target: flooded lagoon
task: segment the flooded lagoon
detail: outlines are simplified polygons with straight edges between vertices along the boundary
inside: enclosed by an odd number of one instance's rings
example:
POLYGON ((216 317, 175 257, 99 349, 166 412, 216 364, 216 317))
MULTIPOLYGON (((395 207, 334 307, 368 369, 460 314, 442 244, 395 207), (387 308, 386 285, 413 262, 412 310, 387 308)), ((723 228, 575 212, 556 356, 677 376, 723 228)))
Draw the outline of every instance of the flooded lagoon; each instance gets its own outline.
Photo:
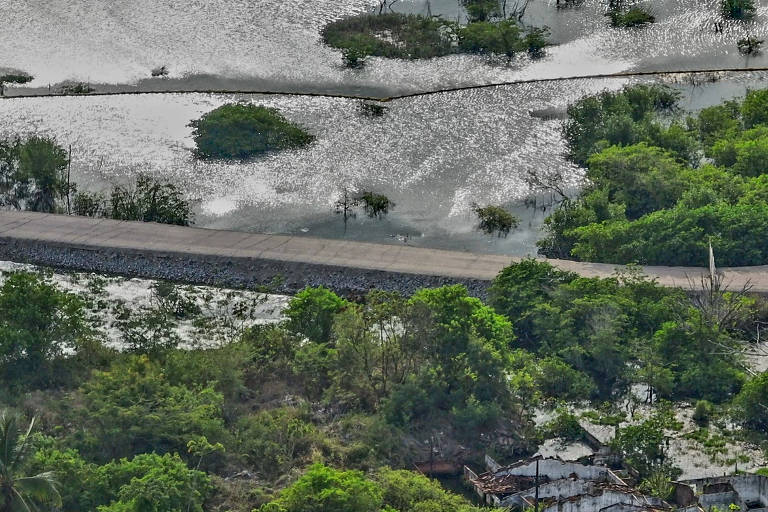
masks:
MULTIPOLYGON (((529 25, 550 27, 554 44, 544 59, 534 62, 522 56, 510 65, 489 65, 484 57, 452 56, 425 61, 373 59, 363 70, 343 69, 339 52, 321 44, 319 30, 329 21, 371 10, 378 3, 372 0, 306 1, 297 2, 228 0, 180 2, 176 0, 141 0, 125 3, 97 0, 54 0, 33 3, 26 0, 0 0, 0 66, 23 68, 37 78, 29 87, 43 87, 66 80, 151 89, 167 87, 183 89, 186 82, 196 87, 294 91, 303 90, 377 94, 419 91, 450 86, 497 82, 525 78, 584 75, 632 70, 759 66, 768 64, 766 55, 746 58, 737 52, 736 41, 747 34, 762 38, 768 34, 768 7, 761 7, 755 20, 749 23, 727 22, 716 32, 717 1, 675 0, 647 3, 658 21, 647 28, 635 29, 612 29, 605 15, 606 3, 599 0, 586 0, 577 8, 558 9, 553 0, 531 0, 522 21, 529 25), (148 80, 151 68, 168 65, 171 80, 148 80)), ((403 12, 440 14, 449 19, 463 19, 455 0, 416 0, 402 0, 393 6, 403 12)))
MULTIPOLYGON (((40 133, 53 136, 64 146, 72 145, 73 180, 88 190, 106 190, 112 184, 129 182, 141 170, 178 185, 195 204, 197 226, 327 237, 520 255, 533 254, 546 210, 525 208, 523 201, 537 195, 537 206, 549 200, 530 186, 531 176, 562 175, 565 187, 578 188, 583 172, 564 159, 559 120, 530 116, 531 111, 550 110, 562 113, 569 102, 600 90, 621 88, 629 79, 605 79, 517 85, 420 97, 389 102, 384 117, 363 116, 356 100, 281 96, 188 94, 105 97, 30 98, 0 102, 0 135, 40 133), (318 137, 309 148, 273 154, 246 162, 203 162, 193 158, 190 121, 230 101, 246 101, 277 108, 318 137), (345 224, 332 207, 345 188, 385 194, 397 204, 387 218, 376 221, 361 215, 345 224), (477 234, 471 203, 505 205, 522 219, 520 227, 504 239, 477 234)), ((331 20, 371 10, 377 2, 362 0, 281 2, 141 0, 130 5, 99 0, 0 1, 0 66, 25 69, 37 77, 29 86, 14 89, 15 93, 46 92, 48 85, 70 79, 96 83, 98 90, 145 90, 218 88, 386 95, 520 79, 561 77, 634 70, 712 68, 767 65, 766 56, 744 57, 737 52, 735 41, 748 34, 760 37, 768 33, 768 8, 761 7, 753 23, 727 22, 716 32, 717 2, 667 0, 649 5, 658 22, 640 30, 610 28, 602 1, 587 0, 577 8, 558 9, 552 0, 531 0, 522 22, 551 28, 553 45, 539 61, 522 55, 509 63, 491 62, 481 56, 455 55, 423 61, 373 58, 363 69, 343 69, 339 52, 321 44, 319 30, 331 20), (169 79, 148 79, 150 68, 168 65, 169 79)), ((675 85, 685 91, 681 106, 691 110, 739 95, 762 83, 763 75, 754 72, 695 87, 682 76, 675 85)), ((394 7, 402 12, 427 13, 463 20, 455 0, 401 0, 394 7)))

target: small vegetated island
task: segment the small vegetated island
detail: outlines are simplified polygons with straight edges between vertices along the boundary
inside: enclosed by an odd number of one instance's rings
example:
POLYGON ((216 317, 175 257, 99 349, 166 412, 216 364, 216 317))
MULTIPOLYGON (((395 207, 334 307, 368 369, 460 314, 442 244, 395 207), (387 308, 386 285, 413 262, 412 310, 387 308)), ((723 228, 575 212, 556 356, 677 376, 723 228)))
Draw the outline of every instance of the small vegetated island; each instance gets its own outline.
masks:
POLYGON ((729 101, 684 118, 678 114, 678 92, 660 85, 639 85, 616 92, 606 92, 580 100, 568 108, 569 119, 563 124, 569 159, 586 168, 587 185, 576 198, 566 200, 545 222, 546 237, 539 242, 540 253, 546 256, 613 263, 637 262, 643 264, 684 265, 706 265, 708 243, 712 244, 719 263, 728 266, 761 265, 768 262, 768 89, 750 91, 742 101, 729 101))
POLYGON ((522 13, 515 14, 504 11, 500 2, 480 0, 461 0, 470 21, 464 26, 440 17, 386 12, 364 14, 335 21, 325 26, 321 33, 324 44, 342 50, 344 64, 349 67, 361 67, 369 56, 406 59, 425 59, 461 53, 496 55, 510 58, 520 52, 527 52, 534 57, 541 56, 545 47, 549 44, 547 40, 549 32, 546 28, 526 27, 518 20, 522 13))
POLYGON ((311 143, 315 138, 302 128, 290 122, 276 109, 252 104, 237 103, 224 105, 206 114, 189 124, 193 129, 193 137, 197 147, 198 156, 202 158, 248 158, 272 151, 302 147, 311 143))

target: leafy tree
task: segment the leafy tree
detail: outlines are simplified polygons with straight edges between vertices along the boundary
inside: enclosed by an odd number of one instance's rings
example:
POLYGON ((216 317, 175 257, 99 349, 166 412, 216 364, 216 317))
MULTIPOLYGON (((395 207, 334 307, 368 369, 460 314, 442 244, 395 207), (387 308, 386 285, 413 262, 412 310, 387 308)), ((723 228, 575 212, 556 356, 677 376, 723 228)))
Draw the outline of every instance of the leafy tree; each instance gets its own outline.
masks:
POLYGON ((111 193, 107 214, 109 218, 120 220, 128 220, 180 225, 184 226, 189 225, 192 217, 190 205, 183 197, 182 193, 172 184, 163 184, 146 174, 139 174, 136 179, 135 187, 116 186, 111 193))
POLYGON ((603 148, 613 145, 630 145, 645 141, 650 142, 646 134, 653 115, 658 112, 672 110, 676 105, 680 94, 667 87, 656 85, 637 85, 618 92, 605 92, 582 99, 568 107, 568 119, 562 128, 569 150, 569 157, 578 165, 585 165, 589 157, 603 148))
POLYGON ((759 234, 768 229, 768 203, 730 205, 718 203, 691 210, 679 207, 654 212, 634 221, 616 221, 579 227, 573 231, 577 240, 572 250, 573 257, 585 261, 601 261, 613 263, 635 262, 650 265, 706 266, 707 262, 708 246, 710 241, 718 257, 718 263, 725 266, 762 265, 768 261, 768 248, 759 234))
POLYGON ((380 218, 385 215, 388 214, 389 210, 395 207, 395 203, 385 196, 383 195, 368 191, 364 191, 360 197, 364 209, 370 218, 380 218))
POLYGON ((738 416, 748 427, 758 430, 763 430, 768 429, 768 372, 764 372, 746 382, 746 383, 734 401, 738 416))
POLYGON ((749 129, 762 124, 768 124, 768 89, 756 90, 748 91, 741 106, 741 116, 743 123, 745 129, 749 129))
POLYGON ((107 371, 94 371, 92 379, 82 386, 83 404, 80 414, 87 426, 90 434, 80 441, 85 450, 91 450, 100 457, 109 455, 116 457, 151 451, 161 453, 185 451, 187 443, 193 436, 204 435, 215 442, 227 438, 221 415, 223 397, 210 384, 204 387, 190 388, 175 385, 169 381, 158 364, 152 362, 145 356, 130 356, 123 362, 117 362, 107 371))
POLYGON ((276 109, 250 104, 226 104, 205 114, 201 118, 190 123, 199 156, 203 158, 246 158, 272 151, 306 146, 313 141, 314 137, 301 128, 286 120, 276 109))
POLYGON ((193 511, 202 512, 203 501, 209 497, 213 489, 206 473, 190 469, 177 455, 142 454, 130 459, 115 460, 101 466, 85 461, 75 449, 60 450, 51 445, 37 451, 33 461, 33 467, 55 472, 61 480, 62 499, 61 508, 62 512, 78 512, 84 510, 145 512, 165 511, 182 512, 193 511))
POLYGON ((315 464, 296 482, 282 491, 277 499, 260 508, 260 512, 326 512, 332 510, 336 512, 395 512, 390 509, 384 509, 381 488, 373 482, 366 479, 360 471, 339 471, 320 464, 315 464))
POLYGON ((50 213, 57 211, 57 200, 67 196, 69 189, 65 171, 69 162, 67 152, 52 139, 38 136, 33 136, 23 142, 19 139, 0 141, 0 205, 21 209, 50 213))
POLYGON ((459 31, 459 47, 463 52, 470 53, 503 55, 511 58, 518 52, 525 49, 523 42, 523 32, 515 20, 506 20, 498 22, 481 21, 467 25, 459 31))
POLYGON ((492 18, 501 16, 501 7, 498 0, 462 0, 462 4, 466 11, 471 25, 475 25, 478 22, 485 22, 492 18))
POLYGON ((20 145, 19 152, 19 173, 22 178, 26 178, 31 184, 27 201, 27 208, 34 211, 51 213, 56 210, 56 199, 66 196, 68 187, 65 172, 69 159, 66 151, 49 138, 32 137, 20 145))
POLYGON ((260 473, 268 478, 275 479, 294 467, 300 466, 300 460, 309 455, 311 450, 320 440, 319 432, 309 421, 308 415, 300 410, 289 408, 281 408, 262 412, 242 418, 238 423, 239 450, 260 473))
POLYGON ((571 281, 576 278, 576 274, 560 270, 548 263, 538 261, 532 258, 526 258, 520 262, 506 267, 496 276, 489 290, 489 304, 500 314, 504 315, 513 323, 517 336, 524 342, 529 339, 530 335, 529 331, 530 327, 526 322, 528 314, 536 305, 545 302, 548 296, 561 284, 571 281))
POLYGON ((0 415, 0 512, 33 512, 47 504, 57 505, 61 502, 58 490, 58 485, 53 474, 49 472, 45 472, 32 476, 19 476, 30 453, 30 435, 35 422, 33 418, 26 430, 22 431, 18 423, 18 417, 4 410, 0 415))
POLYGON ((84 316, 84 305, 76 295, 62 291, 40 275, 27 272, 17 272, 9 275, 0 288, 0 365, 5 381, 10 384, 25 382, 31 386, 49 385, 54 377, 51 365, 52 361, 63 356, 65 352, 77 349, 79 340, 89 332, 84 316))
POLYGON ((549 357, 541 360, 535 378, 536 384, 543 395, 549 398, 574 401, 587 399, 595 395, 597 388, 590 376, 584 372, 575 369, 556 357, 549 357))
POLYGON ((102 483, 105 494, 114 493, 111 503, 97 507, 99 512, 202 512, 204 502, 212 490, 210 479, 205 473, 189 469, 177 454, 160 455, 153 453, 137 455, 130 460, 126 459, 111 462, 97 469, 98 478, 102 483))
POLYGON ((355 405, 370 410, 375 410, 397 385, 403 384, 408 377, 416 372, 427 355, 423 353, 419 341, 414 334, 415 330, 413 312, 403 297, 398 294, 375 291, 368 294, 364 305, 351 305, 336 317, 334 324, 334 336, 336 340, 336 369, 334 373, 334 393, 338 400, 347 392, 354 396, 355 405))
POLYGON ((699 136, 703 143, 706 151, 714 142, 723 138, 730 132, 740 131, 742 124, 741 118, 742 110, 741 104, 738 101, 730 100, 714 106, 705 108, 700 111, 698 117, 695 121, 699 136))
POLYGON ((628 425, 617 429, 615 438, 613 442, 613 448, 623 455, 627 464, 635 469, 645 478, 651 478, 660 471, 671 472, 674 477, 679 476, 679 470, 669 467, 666 463, 665 445, 666 431, 679 429, 680 425, 674 418, 673 410, 666 406, 662 406, 656 410, 651 417, 636 425, 628 425))
POLYGON ((500 206, 496 206, 490 205, 485 207, 481 207, 473 203, 472 208, 476 214, 480 221, 478 228, 487 234, 497 233, 499 237, 503 236, 506 237, 511 230, 517 227, 519 223, 519 219, 500 206))
POLYGON ((469 296, 465 287, 457 285, 417 291, 408 302, 413 322, 413 337, 421 340, 424 353, 429 357, 421 366, 419 373, 395 390, 385 408, 387 416, 397 422, 410 418, 415 419, 428 413, 441 411, 461 415, 465 422, 473 411, 493 415, 494 408, 511 406, 511 394, 506 378, 506 369, 510 362, 510 345, 514 338, 511 323, 477 299, 469 296), (419 403, 418 396, 428 396, 427 402, 419 403))
POLYGON ((383 468, 376 472, 374 479, 383 491, 383 500, 386 505, 399 512, 476 512, 482 509, 470 505, 464 498, 443 489, 439 482, 412 471, 383 468))
POLYGON ((627 218, 635 219, 654 211, 674 206, 681 196, 685 186, 682 175, 683 168, 666 152, 656 147, 650 147, 644 143, 623 147, 611 147, 589 158, 587 176, 591 181, 593 187, 607 190, 609 202, 625 204, 627 218))
POLYGON ((340 312, 349 303, 330 290, 321 286, 316 288, 308 287, 302 290, 293 297, 284 313, 287 318, 286 327, 291 331, 304 336, 315 342, 328 342, 331 338, 334 315, 340 312))

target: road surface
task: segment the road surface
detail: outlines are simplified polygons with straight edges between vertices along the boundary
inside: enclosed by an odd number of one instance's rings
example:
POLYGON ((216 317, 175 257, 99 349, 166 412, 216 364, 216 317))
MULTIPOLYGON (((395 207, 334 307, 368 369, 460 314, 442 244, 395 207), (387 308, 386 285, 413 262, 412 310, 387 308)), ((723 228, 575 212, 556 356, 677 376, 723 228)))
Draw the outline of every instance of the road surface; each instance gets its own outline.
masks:
MULTIPOLYGON (((228 260, 258 263, 263 268, 272 265, 285 269, 295 267, 298 272, 314 268, 327 268, 353 271, 373 271, 380 276, 388 274, 441 277, 454 280, 491 281, 502 268, 519 259, 501 255, 449 251, 398 245, 379 244, 296 236, 272 235, 92 218, 27 212, 0 212, 0 259, 24 259, 31 263, 46 263, 45 259, 34 255, 49 247, 72 254, 93 254, 97 257, 125 253, 145 255, 149 257, 173 257, 177 263, 186 259, 192 264, 212 257, 218 262, 228 260), (3 248, 25 246, 36 248, 22 258, 3 248)), ((768 293, 768 266, 721 268, 731 289, 741 288, 749 282, 755 292, 768 293)), ((691 279, 697 283, 704 270, 700 268, 651 266, 642 268, 642 272, 663 285, 689 288, 691 279)), ((617 265, 545 259, 559 268, 590 277, 609 277, 617 270, 617 265)), ((61 265, 77 268, 77 261, 61 265)), ((374 275, 368 272, 361 275, 374 275)))

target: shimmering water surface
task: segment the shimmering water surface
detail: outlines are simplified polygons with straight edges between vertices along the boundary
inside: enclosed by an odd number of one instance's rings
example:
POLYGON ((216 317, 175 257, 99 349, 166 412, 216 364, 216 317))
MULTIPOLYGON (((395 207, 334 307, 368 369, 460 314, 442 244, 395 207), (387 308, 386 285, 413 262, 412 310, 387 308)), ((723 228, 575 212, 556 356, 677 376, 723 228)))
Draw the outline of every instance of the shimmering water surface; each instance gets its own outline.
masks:
MULTIPOLYGON (((195 79, 201 87, 208 81, 215 86, 225 79, 269 90, 293 90, 302 89, 342 91, 412 91, 459 84, 484 83, 521 78, 579 75, 637 69, 680 68, 767 65, 768 56, 746 58, 737 53, 735 42, 747 33, 760 37, 768 36, 768 7, 762 6, 755 21, 748 23, 726 22, 720 32, 715 31, 718 0, 659 0, 648 3, 658 22, 640 30, 611 28, 605 15, 605 0, 586 0, 580 8, 556 9, 554 0, 530 0, 524 23, 550 26, 555 47, 549 48, 547 58, 531 63, 525 56, 510 65, 489 65, 483 57, 455 56, 417 62, 377 59, 361 70, 342 69, 339 52, 321 45, 318 31, 330 20, 370 10, 375 0, 135 0, 127 3, 110 0, 0 0, 0 66, 23 68, 37 77, 32 86, 44 86, 69 79, 108 84, 133 84, 148 77, 151 68, 167 64, 174 79, 195 79)), ((461 16, 455 0, 430 0, 431 12, 452 18, 461 16)), ((427 0, 401 0, 394 6, 402 11, 427 13, 427 0)))
MULTIPOLYGON (((563 175, 567 186, 578 187, 583 171, 565 161, 559 121, 529 115, 534 110, 562 111, 568 103, 592 91, 623 86, 627 80, 580 80, 543 84, 527 84, 420 97, 388 103, 383 117, 364 116, 358 100, 254 95, 245 96, 196 94, 12 99, 0 102, 0 135, 41 133, 54 136, 62 145, 72 145, 74 181, 89 189, 106 189, 110 184, 127 182, 141 170, 178 184, 195 203, 199 226, 266 232, 276 232, 397 243, 426 246, 532 255, 544 212, 524 207, 522 200, 537 192, 531 188, 529 176, 563 175), (247 101, 278 108, 291 120, 304 126, 318 138, 307 148, 277 153, 248 161, 199 161, 194 158, 189 121, 229 101, 247 101), (388 195, 397 205, 385 220, 372 220, 360 215, 345 225, 332 206, 344 188, 372 190, 388 195), (510 205, 522 219, 521 228, 500 240, 477 233, 470 203, 510 205)), ((741 94, 762 81, 762 75, 739 77, 701 86, 675 85, 686 93, 681 105, 692 110, 741 94)))
MULTIPOLYGON (((97 190, 129 181, 141 170, 178 184, 195 204, 198 226, 298 234, 515 254, 533 254, 545 211, 525 208, 522 200, 534 194, 528 176, 563 175, 566 186, 579 187, 583 172, 565 161, 559 121, 529 115, 544 109, 561 113, 568 103, 597 90, 622 87, 628 80, 576 80, 465 91, 393 101, 382 118, 364 116, 356 100, 281 96, 188 94, 105 97, 29 98, 0 101, 0 136, 39 133, 55 136, 61 145, 73 145, 73 178, 81 187, 97 190), (247 162, 200 162, 193 158, 189 121, 229 101, 246 101, 275 107, 317 136, 317 141, 305 149, 274 154, 247 162), (361 215, 345 224, 331 209, 344 188, 384 193, 398 204, 385 220, 370 220, 361 215), (522 218, 521 227, 504 240, 477 234, 470 204, 507 204, 522 218)), ((609 28, 603 0, 586 0, 580 8, 556 9, 553 0, 531 0, 523 22, 551 28, 554 45, 540 61, 523 56, 507 64, 473 56, 452 56, 420 62, 373 59, 361 70, 343 69, 339 52, 321 45, 318 32, 328 21, 372 9, 372 0, 295 1, 265 0, 137 0, 129 3, 106 0, 0 0, 0 68, 20 68, 36 76, 27 92, 66 80, 88 80, 101 90, 122 89, 157 90, 189 87, 354 93, 384 95, 527 78, 574 76, 630 70, 712 68, 768 65, 768 58, 739 56, 734 42, 745 35, 768 36, 768 7, 761 6, 755 22, 725 24, 715 32, 718 0, 660 0, 649 4, 658 22, 640 30, 609 28), (169 79, 148 79, 149 69, 166 64, 172 73, 169 79)), ((684 108, 694 109, 745 93, 746 87, 765 86, 762 74, 742 74, 697 87, 679 76, 684 108)), ((430 11, 452 19, 463 17, 456 0, 430 0, 430 11)), ((426 0, 401 0, 395 7, 404 12, 427 13, 426 0)))

